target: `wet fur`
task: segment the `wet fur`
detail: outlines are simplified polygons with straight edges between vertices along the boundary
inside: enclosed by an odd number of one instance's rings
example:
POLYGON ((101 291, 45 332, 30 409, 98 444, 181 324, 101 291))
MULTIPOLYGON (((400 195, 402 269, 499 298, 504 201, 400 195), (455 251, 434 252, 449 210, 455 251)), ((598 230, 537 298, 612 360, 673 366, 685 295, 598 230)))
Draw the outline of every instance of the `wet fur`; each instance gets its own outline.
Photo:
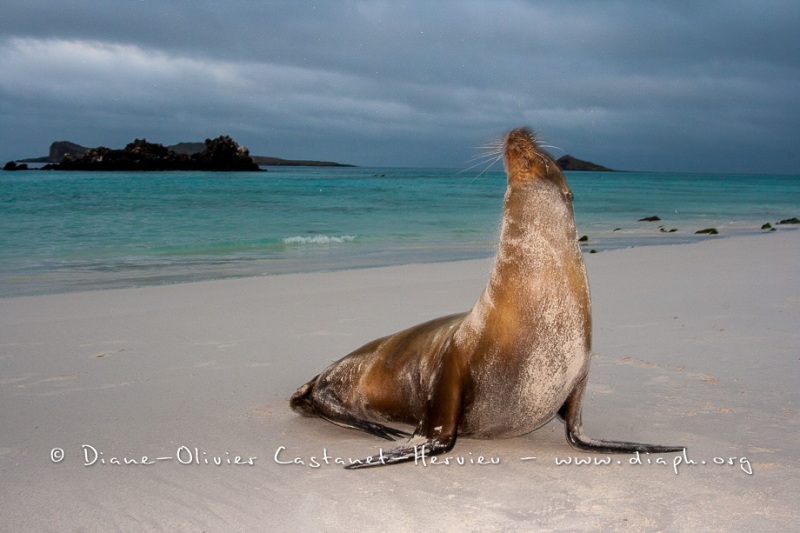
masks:
POLYGON ((532 132, 524 127, 507 133, 500 146, 508 179, 498 253, 486 288, 471 311, 436 319, 371 342, 339 360, 303 386, 290 399, 291 408, 305 415, 318 416, 342 427, 362 430, 386 439, 410 437, 406 444, 383 455, 384 463, 374 460, 351 466, 355 468, 413 460, 418 446, 425 446, 428 456, 452 450, 458 434, 484 438, 514 437, 537 429, 557 414, 565 421, 567 440, 576 449, 601 452, 677 452, 683 448, 590 439, 581 433, 581 404, 587 381, 591 351, 591 307, 586 273, 575 230, 571 191, 553 158, 542 149, 532 132), (404 423, 416 428, 412 436, 387 424, 404 423))

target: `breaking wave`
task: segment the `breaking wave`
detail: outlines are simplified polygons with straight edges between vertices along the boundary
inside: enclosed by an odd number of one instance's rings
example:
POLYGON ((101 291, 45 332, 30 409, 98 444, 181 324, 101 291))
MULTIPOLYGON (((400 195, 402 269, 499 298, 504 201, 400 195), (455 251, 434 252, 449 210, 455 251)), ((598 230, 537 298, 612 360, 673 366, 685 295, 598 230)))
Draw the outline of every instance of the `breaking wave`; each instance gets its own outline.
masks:
POLYGON ((282 242, 288 245, 322 244, 338 244, 356 241, 356 236, 352 235, 333 236, 321 235, 313 235, 311 236, 296 236, 284 238, 282 242))

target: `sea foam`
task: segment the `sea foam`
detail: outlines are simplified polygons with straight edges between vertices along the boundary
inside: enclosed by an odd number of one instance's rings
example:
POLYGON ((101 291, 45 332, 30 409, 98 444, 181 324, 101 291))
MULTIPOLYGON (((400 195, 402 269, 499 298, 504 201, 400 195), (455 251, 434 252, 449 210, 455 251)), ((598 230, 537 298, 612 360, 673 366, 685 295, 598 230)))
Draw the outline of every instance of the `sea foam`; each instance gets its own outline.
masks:
POLYGON ((320 244, 337 244, 355 241, 357 237, 353 235, 332 236, 322 235, 315 235, 311 236, 296 236, 284 238, 282 242, 289 245, 320 244))

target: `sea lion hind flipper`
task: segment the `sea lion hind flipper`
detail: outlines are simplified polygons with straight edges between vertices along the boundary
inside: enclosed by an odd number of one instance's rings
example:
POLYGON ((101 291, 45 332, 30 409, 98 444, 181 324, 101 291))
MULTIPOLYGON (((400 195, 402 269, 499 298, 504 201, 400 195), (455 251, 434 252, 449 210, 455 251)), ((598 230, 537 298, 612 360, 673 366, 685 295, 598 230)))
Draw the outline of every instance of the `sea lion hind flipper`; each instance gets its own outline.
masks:
POLYGON ((314 408, 314 403, 312 398, 312 394, 319 375, 317 375, 297 390, 290 398, 290 407, 296 412, 304 416, 312 417, 316 415, 314 408))
POLYGON ((306 416, 317 416, 329 422, 341 427, 360 430, 393 442, 397 438, 407 438, 412 435, 407 432, 378 423, 356 417, 348 411, 346 407, 339 402, 332 393, 315 391, 314 387, 317 379, 316 377, 299 389, 290 399, 290 406, 297 412, 306 416))
POLYGON ((344 427, 360 430, 393 442, 397 438, 406 438, 412 435, 407 432, 381 424, 365 420, 350 416, 342 417, 339 421, 328 420, 335 424, 344 427))
POLYGON ((567 441, 572 447, 579 450, 600 453, 665 453, 680 452, 684 450, 685 446, 668 446, 620 441, 614 441, 594 439, 583 435, 581 413, 582 401, 587 383, 586 375, 575 387, 557 414, 564 420, 567 441))

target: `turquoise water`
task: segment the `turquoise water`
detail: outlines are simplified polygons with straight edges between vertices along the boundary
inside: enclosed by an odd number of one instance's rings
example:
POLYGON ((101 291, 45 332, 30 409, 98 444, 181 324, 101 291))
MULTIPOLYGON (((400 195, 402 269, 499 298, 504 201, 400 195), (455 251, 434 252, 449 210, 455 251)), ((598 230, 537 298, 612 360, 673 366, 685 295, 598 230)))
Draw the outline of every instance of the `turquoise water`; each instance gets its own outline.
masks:
MULTIPOLYGON (((266 173, 206 173, 202 172, 100 173, 31 171, 0 173, 0 296, 25 295, 90 289, 137 286, 220 278, 488 257, 494 252, 506 181, 502 172, 470 173, 449 169, 275 168, 266 173)), ((759 176, 627 173, 567 173, 574 194, 578 233, 590 237, 585 250, 684 242, 705 238, 693 234, 698 228, 717 227, 721 236, 760 232, 762 223, 800 216, 800 176, 759 176), (637 222, 641 217, 659 215, 661 222, 637 222)))

